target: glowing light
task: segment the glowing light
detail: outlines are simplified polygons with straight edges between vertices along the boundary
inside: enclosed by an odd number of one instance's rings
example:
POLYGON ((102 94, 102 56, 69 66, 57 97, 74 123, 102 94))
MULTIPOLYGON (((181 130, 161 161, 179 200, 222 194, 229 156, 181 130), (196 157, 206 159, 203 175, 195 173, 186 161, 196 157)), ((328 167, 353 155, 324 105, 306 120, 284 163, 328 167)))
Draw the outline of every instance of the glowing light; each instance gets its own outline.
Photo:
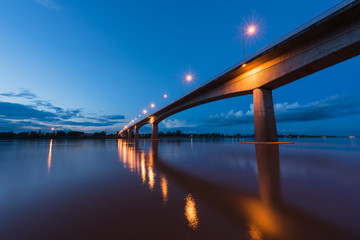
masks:
POLYGON ((138 117, 140 118, 141 116, 139 113, 138 117))
POLYGON ((134 121, 135 120, 130 121, 133 123, 134 121))
POLYGON ((52 126, 51 131, 54 131, 56 129, 53 127, 52 126))
POLYGON ((194 199, 191 194, 189 194, 186 196, 185 215, 188 221, 188 226, 194 230, 198 230, 197 229, 199 225, 199 219, 197 215, 197 213, 196 204, 194 199))
POLYGON ((246 65, 245 62, 242 66, 243 67, 247 66, 246 65))
POLYGON ((162 175, 161 178, 161 187, 163 199, 163 203, 166 204, 168 200, 168 184, 166 179, 164 175, 162 175))
POLYGON ((248 33, 251 34, 255 33, 256 30, 255 26, 249 26, 248 29, 248 33))
POLYGON ((192 80, 192 78, 193 78, 191 74, 188 74, 186 77, 186 79, 188 82, 192 80))
POLYGON ((150 123, 154 123, 155 117, 151 116, 150 119, 150 123))
POLYGON ((148 182, 150 190, 153 190, 155 183, 155 173, 154 173, 152 168, 150 165, 148 168, 148 176, 149 180, 148 182))
POLYGON ((164 94, 163 97, 166 98, 168 97, 167 94, 164 94))
POLYGON ((146 114, 147 112, 147 110, 145 108, 143 111, 143 114, 146 114))
POLYGON ((153 102, 150 106, 152 107, 150 108, 154 108, 155 106, 155 104, 153 102))
POLYGON ((145 183, 146 179, 146 175, 145 160, 145 153, 142 152, 141 155, 141 171, 142 183, 145 183))
POLYGON ((51 138, 49 147, 48 162, 48 173, 50 173, 51 166, 52 156, 52 150, 53 138, 52 140, 51 138))

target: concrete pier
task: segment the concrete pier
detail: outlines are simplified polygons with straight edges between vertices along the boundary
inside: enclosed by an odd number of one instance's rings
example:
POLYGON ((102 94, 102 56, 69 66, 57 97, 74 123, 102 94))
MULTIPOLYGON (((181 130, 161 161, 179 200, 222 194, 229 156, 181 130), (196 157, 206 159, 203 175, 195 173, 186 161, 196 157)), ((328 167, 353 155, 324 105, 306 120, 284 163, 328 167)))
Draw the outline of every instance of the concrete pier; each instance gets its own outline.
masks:
POLYGON ((255 142, 276 142, 278 141, 274 109, 272 94, 271 90, 263 88, 258 88, 253 90, 254 117, 255 142))
POLYGON ((134 127, 135 131, 135 137, 134 135, 135 140, 138 140, 139 138, 139 127, 135 125, 134 127))
POLYGON ((127 131, 127 140, 130 141, 132 140, 132 131, 133 130, 129 129, 127 131))
POLYGON ((152 123, 152 130, 151 139, 153 140, 157 140, 158 138, 158 124, 156 123, 152 123))

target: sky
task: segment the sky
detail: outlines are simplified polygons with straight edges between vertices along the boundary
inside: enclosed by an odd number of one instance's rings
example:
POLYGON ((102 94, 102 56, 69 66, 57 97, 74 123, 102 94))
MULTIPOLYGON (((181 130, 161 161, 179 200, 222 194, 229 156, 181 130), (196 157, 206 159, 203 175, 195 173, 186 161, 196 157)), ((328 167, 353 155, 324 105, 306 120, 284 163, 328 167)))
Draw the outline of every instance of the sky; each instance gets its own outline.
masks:
MULTIPOLYGON (((115 133, 154 102, 157 108, 181 97, 183 79, 187 73, 193 74, 193 82, 185 84, 185 92, 189 91, 242 60, 243 54, 241 29, 249 23, 256 23, 257 31, 254 37, 245 39, 246 55, 253 53, 340 2, 335 0, 301 1, 258 1, 152 0, 125 1, 113 0, 12 0, 0 2, 0 131, 13 131, 17 132, 37 130, 48 131, 52 128, 56 130, 75 130, 87 132, 103 131, 115 133), (160 100, 163 94, 167 94, 169 98, 160 100)), ((284 86, 273 91, 278 134, 342 135, 360 135, 360 96, 358 90, 360 86, 358 70, 360 57, 349 60, 284 86)), ((165 132, 179 130, 190 133, 216 132, 227 134, 253 134, 252 96, 248 95, 205 104, 174 115, 159 123, 159 130, 165 132)), ((150 125, 140 128, 140 133, 150 133, 150 125)))

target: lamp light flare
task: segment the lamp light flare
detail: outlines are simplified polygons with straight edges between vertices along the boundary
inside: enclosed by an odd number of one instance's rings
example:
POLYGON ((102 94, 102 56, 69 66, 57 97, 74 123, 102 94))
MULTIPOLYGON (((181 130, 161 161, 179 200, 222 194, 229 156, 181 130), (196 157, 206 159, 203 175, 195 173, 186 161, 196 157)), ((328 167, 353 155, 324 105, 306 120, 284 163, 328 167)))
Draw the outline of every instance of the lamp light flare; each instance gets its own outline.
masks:
POLYGON ((147 112, 146 108, 145 110, 144 108, 143 113, 146 114, 147 112))
POLYGON ((186 80, 189 81, 191 81, 193 77, 191 76, 193 75, 189 74, 186 76, 186 80))
POLYGON ((52 126, 51 131, 54 131, 56 129, 53 127, 52 126))
POLYGON ((155 106, 156 105, 152 103, 150 106, 152 107, 150 108, 154 108, 155 106))
POLYGON ((168 97, 167 94, 164 94, 163 97, 166 98, 168 97))
POLYGON ((255 33, 256 30, 255 26, 249 26, 248 29, 248 33, 251 34, 255 33))

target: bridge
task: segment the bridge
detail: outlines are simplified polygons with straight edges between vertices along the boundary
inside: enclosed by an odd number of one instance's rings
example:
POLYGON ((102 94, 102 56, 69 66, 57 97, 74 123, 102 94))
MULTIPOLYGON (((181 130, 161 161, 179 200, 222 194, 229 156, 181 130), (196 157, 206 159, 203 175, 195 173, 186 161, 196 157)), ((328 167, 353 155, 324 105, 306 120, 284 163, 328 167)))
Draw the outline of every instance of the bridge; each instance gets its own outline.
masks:
POLYGON ((146 117, 128 126, 118 133, 122 136, 131 138, 133 128, 135 132, 134 138, 139 139, 139 129, 146 124, 152 124, 152 132, 151 136, 153 140, 158 139, 158 124, 163 120, 179 112, 207 103, 223 99, 246 95, 253 94, 255 142, 278 142, 272 92, 273 90, 292 82, 339 63, 359 55, 360 51, 360 0, 351 1, 347 0, 342 2, 260 50, 185 95, 146 117))

